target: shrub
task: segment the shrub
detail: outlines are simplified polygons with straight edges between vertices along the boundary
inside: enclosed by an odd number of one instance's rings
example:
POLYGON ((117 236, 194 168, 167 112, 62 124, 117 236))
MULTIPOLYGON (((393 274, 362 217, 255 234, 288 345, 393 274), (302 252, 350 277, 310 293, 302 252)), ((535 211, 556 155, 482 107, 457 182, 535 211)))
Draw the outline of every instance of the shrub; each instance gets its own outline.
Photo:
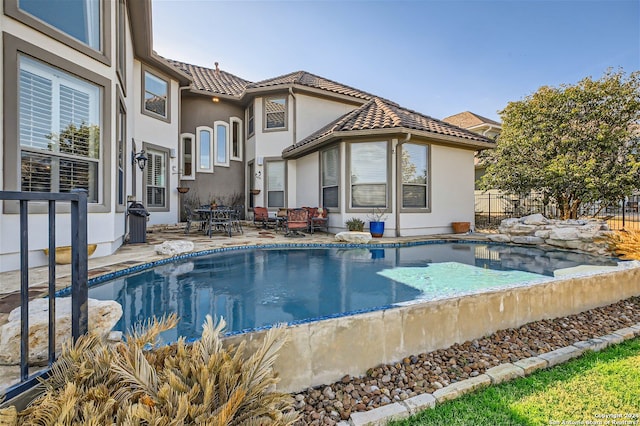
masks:
POLYGON ((143 424, 174 425, 208 424, 231 425, 242 424, 289 425, 297 421, 298 415, 292 407, 293 401, 290 395, 272 391, 277 380, 272 369, 278 351, 284 343, 283 328, 273 328, 266 333, 262 346, 248 356, 244 356, 245 342, 236 347, 223 348, 221 338, 225 323, 222 319, 216 326, 211 317, 207 315, 201 339, 188 346, 182 338, 171 346, 158 347, 158 334, 176 325, 177 317, 171 316, 160 320, 153 320, 131 332, 126 338, 126 343, 111 344, 93 334, 83 336, 74 344, 67 344, 52 369, 52 376, 43 383, 46 392, 19 414, 18 424, 37 424, 138 425, 143 424))
POLYGON ((362 232, 364 228, 364 223, 361 219, 357 218, 351 218, 345 222, 346 226, 349 231, 357 231, 362 232))

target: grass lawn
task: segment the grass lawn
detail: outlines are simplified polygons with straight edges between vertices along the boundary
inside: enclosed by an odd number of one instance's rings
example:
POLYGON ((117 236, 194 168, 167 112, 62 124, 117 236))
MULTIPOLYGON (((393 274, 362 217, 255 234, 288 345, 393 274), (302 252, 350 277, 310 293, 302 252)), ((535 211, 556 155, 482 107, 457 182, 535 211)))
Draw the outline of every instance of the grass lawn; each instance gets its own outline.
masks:
POLYGON ((548 370, 538 371, 530 376, 486 389, 437 406, 433 409, 424 411, 406 420, 392 423, 397 426, 430 425, 469 425, 473 426, 494 425, 586 425, 595 424, 610 425, 623 424, 640 425, 640 338, 635 338, 600 352, 588 352, 579 358, 548 370))

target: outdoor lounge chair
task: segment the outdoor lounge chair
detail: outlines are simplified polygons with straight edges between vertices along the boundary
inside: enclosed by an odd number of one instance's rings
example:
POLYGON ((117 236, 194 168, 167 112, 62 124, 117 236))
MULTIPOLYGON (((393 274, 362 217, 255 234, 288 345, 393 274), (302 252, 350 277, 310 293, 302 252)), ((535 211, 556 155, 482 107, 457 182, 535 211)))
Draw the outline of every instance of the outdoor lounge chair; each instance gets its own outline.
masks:
POLYGON ((263 207, 253 207, 254 217, 253 222, 256 227, 268 228, 269 227, 275 228, 277 224, 277 221, 275 217, 269 217, 267 208, 263 207))
POLYGON ((308 210, 301 208, 297 208, 288 210, 287 215, 287 219, 284 224, 285 230, 285 236, 289 237, 294 236, 304 236, 297 231, 308 230, 308 224, 309 214, 308 210))
POLYGON ((314 215, 310 217, 309 222, 309 229, 312 235, 315 229, 324 229, 328 234, 328 210, 325 208, 317 208, 314 215))

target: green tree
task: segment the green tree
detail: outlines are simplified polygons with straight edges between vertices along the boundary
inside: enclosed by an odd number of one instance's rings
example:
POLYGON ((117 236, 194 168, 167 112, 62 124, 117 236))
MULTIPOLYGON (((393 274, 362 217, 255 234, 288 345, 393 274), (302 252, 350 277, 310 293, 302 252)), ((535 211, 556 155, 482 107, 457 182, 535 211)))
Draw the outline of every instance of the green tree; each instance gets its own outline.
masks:
POLYGON ((627 75, 621 70, 616 72, 609 70, 598 81, 588 77, 574 85, 544 86, 523 100, 509 103, 500 113, 502 120, 502 131, 495 150, 484 154, 490 164, 481 181, 481 187, 500 189, 512 194, 526 194, 532 191, 539 191, 548 199, 556 202, 563 218, 577 218, 581 204, 599 202, 601 206, 618 202, 640 186, 640 71, 627 75))

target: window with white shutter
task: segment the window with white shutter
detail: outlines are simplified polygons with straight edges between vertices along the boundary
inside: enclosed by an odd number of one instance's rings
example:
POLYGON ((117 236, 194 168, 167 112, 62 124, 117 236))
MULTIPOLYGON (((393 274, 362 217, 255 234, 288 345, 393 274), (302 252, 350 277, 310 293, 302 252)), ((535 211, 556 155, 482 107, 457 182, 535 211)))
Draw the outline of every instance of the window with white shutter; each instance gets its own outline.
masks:
POLYGON ((95 85, 75 77, 67 73, 25 56, 20 56, 18 92, 19 116, 19 139, 21 151, 21 190, 27 191, 68 192, 73 189, 86 189, 88 193, 88 202, 98 203, 98 173, 100 166, 100 89, 95 85))
POLYGON ((167 189, 166 166, 167 160, 164 152, 147 149, 148 162, 145 170, 146 174, 146 191, 147 207, 152 208, 162 208, 167 207, 166 200, 167 189))

